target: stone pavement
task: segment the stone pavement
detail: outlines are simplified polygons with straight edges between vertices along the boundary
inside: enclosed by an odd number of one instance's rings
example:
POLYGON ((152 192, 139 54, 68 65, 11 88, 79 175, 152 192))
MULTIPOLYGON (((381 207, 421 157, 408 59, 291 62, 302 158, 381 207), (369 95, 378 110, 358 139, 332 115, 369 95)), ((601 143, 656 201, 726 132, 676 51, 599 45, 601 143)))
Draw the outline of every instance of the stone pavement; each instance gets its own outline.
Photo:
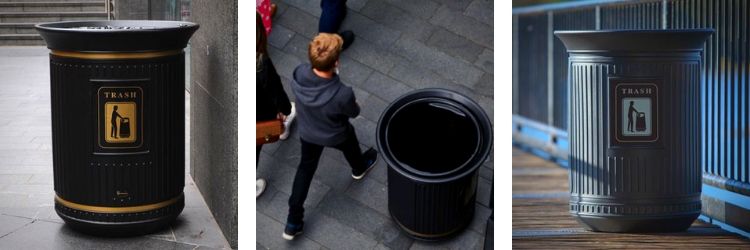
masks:
POLYGON ((54 194, 52 172, 51 127, 48 50, 44 47, 1 47, 0 52, 0 249, 163 249, 217 249, 230 248, 187 170, 189 163, 189 94, 186 90, 186 180, 185 184, 186 208, 171 227, 150 235, 127 238, 102 238, 85 235, 74 231, 67 227, 54 211, 54 194))
MULTIPOLYGON (((380 114, 393 100, 411 90, 433 87, 451 89, 468 96, 480 104, 489 116, 493 118, 493 12, 492 0, 348 0, 348 13, 341 30, 353 30, 357 37, 351 47, 342 53, 340 73, 344 83, 353 87, 362 109, 361 115, 351 121, 356 129, 362 148, 375 147, 375 131, 380 114)), ((354 182, 350 175, 350 170, 342 154, 334 149, 325 149, 306 201, 305 229, 303 234, 291 242, 283 240, 281 236, 288 209, 287 203, 300 154, 300 144, 294 124, 288 140, 264 146, 260 156, 257 175, 270 181, 266 193, 257 200, 256 219, 257 249, 297 248, 315 249, 482 249, 486 222, 491 212, 489 205, 493 174, 493 162, 491 158, 481 166, 475 217, 469 228, 455 238, 446 241, 431 243, 412 240, 399 230, 390 217, 387 208, 386 164, 382 160, 364 180, 354 182)), ((319 1, 295 0, 274 1, 279 5, 269 40, 269 53, 289 95, 293 99, 289 86, 292 70, 299 64, 307 61, 306 51, 309 41, 316 35, 320 12, 319 1)))

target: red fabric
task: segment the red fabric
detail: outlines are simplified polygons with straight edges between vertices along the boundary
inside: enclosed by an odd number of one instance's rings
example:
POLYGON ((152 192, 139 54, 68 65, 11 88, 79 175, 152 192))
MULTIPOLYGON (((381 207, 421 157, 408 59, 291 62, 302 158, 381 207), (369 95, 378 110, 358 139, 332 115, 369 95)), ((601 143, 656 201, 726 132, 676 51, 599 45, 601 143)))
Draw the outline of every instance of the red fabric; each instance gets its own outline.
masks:
POLYGON ((258 13, 260 13, 261 17, 263 21, 263 24, 266 30, 266 35, 270 34, 272 22, 271 21, 271 5, 270 0, 256 0, 256 9, 258 13))

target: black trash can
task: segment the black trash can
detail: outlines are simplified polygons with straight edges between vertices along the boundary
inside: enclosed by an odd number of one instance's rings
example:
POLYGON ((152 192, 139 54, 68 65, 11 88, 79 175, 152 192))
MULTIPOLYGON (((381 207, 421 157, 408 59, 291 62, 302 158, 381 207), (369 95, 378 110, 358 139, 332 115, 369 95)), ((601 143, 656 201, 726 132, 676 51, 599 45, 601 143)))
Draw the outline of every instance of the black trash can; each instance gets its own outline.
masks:
POLYGON ((700 126, 700 98, 701 54, 705 40, 712 34, 714 30, 701 29, 693 30, 555 31, 569 51, 569 71, 570 203, 570 212, 588 230, 610 232, 650 232, 680 231, 687 229, 701 212, 700 126))
POLYGON ((51 106, 55 202, 56 212, 70 227, 93 234, 118 236, 149 233, 162 227, 174 220, 184 207, 184 111, 184 50, 190 37, 199 28, 195 23, 164 21, 75 21, 40 24, 36 27, 50 50, 51 106))
POLYGON ((477 187, 478 169, 490 154, 492 143, 492 127, 491 122, 479 105, 463 95, 444 89, 422 89, 405 94, 389 105, 381 116, 377 128, 377 144, 382 156, 388 165, 388 205, 391 216, 398 226, 413 238, 424 240, 436 240, 450 237, 458 233, 470 223, 474 214, 477 187))

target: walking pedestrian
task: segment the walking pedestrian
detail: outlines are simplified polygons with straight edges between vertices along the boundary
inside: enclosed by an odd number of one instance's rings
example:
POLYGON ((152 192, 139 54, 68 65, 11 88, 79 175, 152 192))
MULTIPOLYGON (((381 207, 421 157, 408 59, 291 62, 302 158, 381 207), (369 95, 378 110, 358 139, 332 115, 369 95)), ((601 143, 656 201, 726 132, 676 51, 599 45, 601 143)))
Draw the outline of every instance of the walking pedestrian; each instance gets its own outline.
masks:
POLYGON ((289 212, 283 238, 289 240, 302 233, 304 209, 303 205, 308 193, 311 182, 317 168, 320 157, 325 147, 332 147, 342 152, 351 168, 352 178, 356 180, 362 179, 375 165, 378 153, 375 149, 370 148, 364 152, 360 151, 359 143, 354 129, 348 119, 358 116, 360 109, 351 87, 344 85, 336 73, 336 69, 339 65, 339 55, 342 49, 343 40, 338 34, 320 33, 310 43, 308 47, 309 64, 301 64, 294 70, 292 88, 299 111, 298 124, 298 129, 301 145, 301 158, 294 180, 291 195, 289 199, 289 212))

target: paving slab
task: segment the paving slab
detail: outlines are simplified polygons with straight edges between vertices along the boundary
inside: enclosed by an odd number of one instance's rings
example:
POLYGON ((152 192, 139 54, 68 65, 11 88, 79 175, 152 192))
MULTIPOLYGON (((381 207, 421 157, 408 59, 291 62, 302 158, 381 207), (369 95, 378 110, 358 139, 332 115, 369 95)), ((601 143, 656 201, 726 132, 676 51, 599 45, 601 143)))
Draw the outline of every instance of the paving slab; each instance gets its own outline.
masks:
POLYGON ((394 6, 389 3, 382 1, 369 1, 365 7, 361 11, 362 14, 377 22, 387 26, 390 28, 401 31, 403 36, 412 38, 413 40, 423 41, 427 40, 437 27, 424 20, 412 15, 408 12, 394 6))
POLYGON ((432 24, 444 27, 449 30, 464 36, 473 41, 481 45, 491 49, 493 48, 493 28, 489 25, 480 22, 473 18, 463 15, 462 11, 453 9, 446 6, 439 8, 430 20, 432 24))

